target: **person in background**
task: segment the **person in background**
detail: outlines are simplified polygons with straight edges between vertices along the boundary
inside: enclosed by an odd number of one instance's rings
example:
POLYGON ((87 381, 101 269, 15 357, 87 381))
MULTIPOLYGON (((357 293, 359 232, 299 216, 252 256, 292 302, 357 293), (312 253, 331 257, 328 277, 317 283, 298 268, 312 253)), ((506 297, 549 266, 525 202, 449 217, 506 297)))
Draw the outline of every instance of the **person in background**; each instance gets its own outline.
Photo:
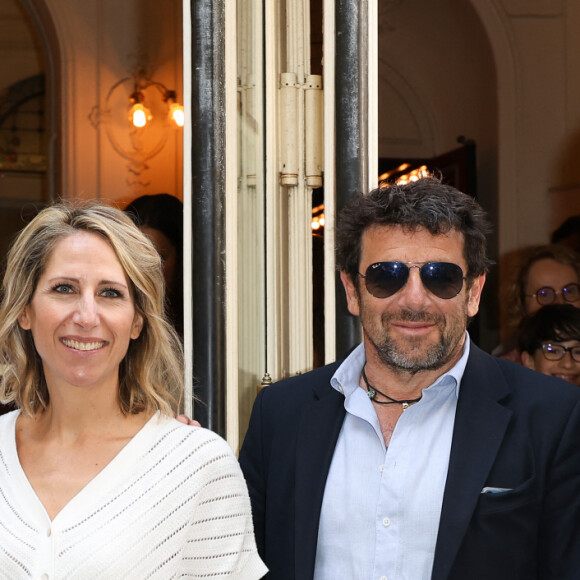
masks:
POLYGON ((580 215, 573 215, 568 218, 555 230, 553 232, 551 236, 551 244, 558 244, 566 247, 580 254, 580 215))
POLYGON ((580 307, 580 256, 568 248, 557 245, 550 244, 531 248, 524 252, 518 268, 516 269, 509 289, 508 302, 508 325, 515 329, 505 341, 499 345, 492 351, 492 355, 521 363, 520 353, 517 347, 517 328, 524 318, 533 314, 546 305, 555 304, 569 304, 576 307, 580 307))
POLYGON ((161 256, 166 287, 166 295, 168 315, 179 335, 183 336, 184 323, 183 318, 183 204, 179 199, 166 193, 157 194, 138 197, 126 206, 124 210, 150 239, 161 256))
POLYGON ((580 388, 484 353, 470 339, 466 329, 470 319, 476 315, 487 272, 486 234, 490 229, 484 212, 474 199, 430 176, 408 184, 385 187, 352 197, 339 215, 336 231, 337 261, 350 313, 361 318, 363 341, 345 360, 276 383, 259 391, 239 458, 250 492, 258 547, 273 580, 397 579, 428 580, 578 580, 580 571, 580 388))
POLYGON ((524 319, 518 331, 518 344, 523 364, 529 368, 548 375, 558 377, 580 386, 580 309, 568 304, 552 304, 544 307, 531 316, 524 319))
POLYGON ((255 580, 267 572, 256 550, 247 487, 230 445, 211 431, 182 424, 173 418, 183 391, 182 343, 164 315, 164 284, 160 257, 150 241, 121 210, 99 204, 80 205, 58 204, 42 210, 19 235, 9 252, 0 308, 0 367, 4 370, 0 384, 0 401, 15 404, 18 409, 0 417, 0 577, 15 580, 27 578, 106 578, 110 580, 156 578, 222 578, 255 580))

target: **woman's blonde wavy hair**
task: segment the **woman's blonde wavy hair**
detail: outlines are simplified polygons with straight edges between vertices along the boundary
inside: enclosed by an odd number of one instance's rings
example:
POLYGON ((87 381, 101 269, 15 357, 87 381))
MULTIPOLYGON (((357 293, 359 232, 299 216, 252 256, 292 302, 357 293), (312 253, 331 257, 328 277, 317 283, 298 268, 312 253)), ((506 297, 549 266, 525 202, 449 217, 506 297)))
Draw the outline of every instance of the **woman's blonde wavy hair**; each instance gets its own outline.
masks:
POLYGON ((143 318, 143 328, 139 337, 131 342, 119 371, 119 406, 124 415, 159 410, 167 414, 173 414, 178 408, 183 393, 183 354, 179 337, 167 320, 164 311, 164 283, 160 257, 149 240, 121 210, 99 203, 74 203, 60 202, 43 210, 19 233, 8 254, 0 306, 0 402, 13 403, 24 412, 31 416, 46 410, 50 402, 41 361, 35 349, 31 332, 20 327, 18 319, 31 301, 39 280, 57 243, 78 232, 88 232, 100 236, 110 244, 123 268, 130 283, 136 312, 143 318))

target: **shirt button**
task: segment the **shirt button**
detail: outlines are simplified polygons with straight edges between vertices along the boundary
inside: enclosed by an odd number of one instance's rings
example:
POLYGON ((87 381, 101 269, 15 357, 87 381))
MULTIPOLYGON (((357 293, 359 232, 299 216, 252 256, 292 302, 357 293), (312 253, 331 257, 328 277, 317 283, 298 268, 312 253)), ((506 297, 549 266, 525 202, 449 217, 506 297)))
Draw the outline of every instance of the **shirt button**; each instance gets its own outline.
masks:
POLYGON ((49 575, 47 573, 43 573, 45 574, 42 574, 41 579, 42 580, 49 580, 49 575))
POLYGON ((386 517, 385 517, 382 522, 385 527, 386 527, 390 526, 391 522, 390 518, 386 517))
POLYGON ((47 537, 50 537, 52 532, 51 528, 48 528, 46 532, 47 537))
POLYGON ((382 472, 383 472, 384 468, 384 464, 380 464, 382 465, 379 465, 379 471, 382 472))
POLYGON ((381 580, 387 580, 389 579, 385 576, 381 576, 380 579, 381 580))

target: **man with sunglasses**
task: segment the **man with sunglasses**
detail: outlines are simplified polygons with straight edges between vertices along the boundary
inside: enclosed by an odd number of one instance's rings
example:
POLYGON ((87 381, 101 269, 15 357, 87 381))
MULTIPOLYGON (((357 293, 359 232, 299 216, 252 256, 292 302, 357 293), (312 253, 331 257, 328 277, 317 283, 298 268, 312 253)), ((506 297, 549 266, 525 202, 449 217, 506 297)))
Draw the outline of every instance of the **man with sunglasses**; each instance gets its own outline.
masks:
POLYGON ((364 341, 345 360, 267 387, 258 395, 240 458, 252 501, 257 542, 272 579, 503 580, 568 580, 580 578, 580 391, 570 385, 484 353, 468 339, 467 323, 477 312, 489 262, 486 256, 487 221, 482 209, 473 199, 429 176, 412 183, 382 188, 354 197, 342 211, 337 229, 337 261, 350 312, 361 319, 364 341))

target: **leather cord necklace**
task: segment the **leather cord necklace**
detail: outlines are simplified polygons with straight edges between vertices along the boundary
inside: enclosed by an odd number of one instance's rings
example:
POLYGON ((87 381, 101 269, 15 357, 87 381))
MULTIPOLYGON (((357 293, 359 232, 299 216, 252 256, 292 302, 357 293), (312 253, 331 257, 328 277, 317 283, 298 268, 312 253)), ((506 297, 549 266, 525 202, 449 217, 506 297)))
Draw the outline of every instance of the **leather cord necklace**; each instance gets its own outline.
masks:
POLYGON ((367 394, 370 399, 374 403, 381 405, 397 404, 401 404, 404 410, 408 408, 411 405, 421 400, 422 396, 414 399, 402 400, 398 400, 391 397, 383 393, 376 388, 371 385, 368 380, 365 371, 366 362, 362 370, 362 377, 367 387, 367 394), (388 400, 385 401, 380 401, 376 400, 376 395, 378 394, 388 400))

